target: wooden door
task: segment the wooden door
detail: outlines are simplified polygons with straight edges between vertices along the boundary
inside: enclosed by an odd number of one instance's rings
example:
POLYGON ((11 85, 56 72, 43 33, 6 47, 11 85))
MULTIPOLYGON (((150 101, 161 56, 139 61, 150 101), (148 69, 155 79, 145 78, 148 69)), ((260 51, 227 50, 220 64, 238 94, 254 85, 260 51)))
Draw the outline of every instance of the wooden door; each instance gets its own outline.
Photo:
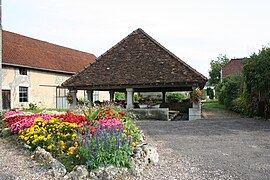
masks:
POLYGON ((10 90, 2 90, 3 105, 2 103, 3 107, 3 109, 6 110, 10 110, 11 106, 10 107, 11 102, 10 97, 10 90))

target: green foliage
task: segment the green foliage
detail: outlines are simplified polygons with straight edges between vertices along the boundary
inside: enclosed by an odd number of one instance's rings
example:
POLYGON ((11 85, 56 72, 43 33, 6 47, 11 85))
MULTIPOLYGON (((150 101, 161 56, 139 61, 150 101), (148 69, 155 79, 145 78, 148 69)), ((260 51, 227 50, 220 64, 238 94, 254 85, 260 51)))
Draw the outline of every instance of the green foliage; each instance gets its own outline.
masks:
POLYGON ((90 106, 91 107, 85 107, 88 109, 84 110, 83 111, 84 115, 87 119, 89 124, 92 120, 95 120, 100 112, 101 112, 101 107, 98 107, 94 109, 90 106))
POLYGON ((114 97, 115 95, 115 100, 125 100, 125 93, 121 92, 115 92, 114 97))
POLYGON ((235 103, 235 99, 239 98, 240 96, 240 90, 241 78, 234 76, 229 76, 225 78, 221 84, 220 82, 216 88, 216 89, 219 95, 218 98, 220 103, 224 105, 225 105, 225 107, 231 110, 239 111, 238 110, 238 108, 235 103))
POLYGON ((85 105, 87 101, 85 99, 81 98, 79 100, 78 98, 77 104, 83 106, 81 105, 85 105))
POLYGON ((223 66, 229 62, 229 58, 224 55, 220 54, 218 58, 217 56, 217 60, 211 60, 210 64, 209 79, 209 83, 212 85, 216 85, 220 82, 221 76, 221 70, 223 66))
POLYGON ((29 103, 29 110, 37 110, 38 107, 37 107, 36 103, 29 103))
POLYGON ((0 112, 0 131, 1 133, 1 129, 6 127, 5 123, 4 122, 4 116, 5 112, 0 112))
POLYGON ((130 169, 131 165, 129 161, 129 156, 133 153, 133 149, 131 146, 130 140, 122 129, 115 129, 109 128, 111 129, 99 129, 91 136, 87 134, 83 135, 81 134, 79 138, 80 145, 78 149, 75 153, 80 154, 80 164, 84 164, 88 166, 89 169, 95 169, 100 166, 109 164, 113 165, 117 167, 126 167, 130 169))
POLYGON ((170 103, 175 103, 180 102, 184 99, 184 95, 178 92, 169 92, 171 93, 167 93, 166 96, 166 101, 170 103))
POLYGON ((50 108, 46 109, 44 108, 42 109, 38 108, 34 110, 24 109, 20 111, 24 112, 39 113, 40 113, 46 110, 47 111, 52 111, 63 112, 67 112, 70 110, 67 108, 50 108))
POLYGON ((221 103, 217 100, 210 100, 203 103, 203 108, 214 108, 223 109, 226 107, 224 105, 220 104, 221 103))
POLYGON ((204 88, 202 91, 202 98, 200 99, 205 100, 207 97, 207 92, 204 88))
POLYGON ((250 58, 245 60, 243 72, 244 82, 244 89, 242 97, 243 97, 243 103, 247 105, 246 113, 247 112, 249 113, 248 114, 252 116, 256 115, 257 111, 258 105, 257 101, 259 100, 264 101, 264 113, 266 118, 270 117, 270 107, 269 109, 270 103, 269 101, 270 97, 270 69, 269 71, 270 63, 270 49, 269 47, 265 47, 260 50, 258 54, 254 53, 250 58))
POLYGON ((214 98, 214 90, 212 88, 208 87, 206 91, 207 91, 207 94, 211 100, 212 99, 214 98))
POLYGON ((134 102, 138 102, 137 103, 141 100, 141 98, 138 94, 134 94, 134 102))

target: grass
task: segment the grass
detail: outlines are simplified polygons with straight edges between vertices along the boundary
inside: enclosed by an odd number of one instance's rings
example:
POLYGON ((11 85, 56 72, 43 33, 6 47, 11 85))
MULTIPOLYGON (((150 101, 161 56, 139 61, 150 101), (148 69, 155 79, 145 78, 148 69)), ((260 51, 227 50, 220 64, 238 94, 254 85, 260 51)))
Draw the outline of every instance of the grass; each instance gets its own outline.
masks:
POLYGON ((209 108, 212 108, 225 109, 225 106, 219 103, 220 102, 216 99, 214 100, 209 100, 203 103, 203 108, 207 108, 205 109, 209 108))
POLYGON ((64 109, 66 108, 62 109, 50 108, 46 109, 41 109, 29 110, 30 109, 22 110, 20 111, 24 112, 29 112, 36 113, 40 113, 45 110, 51 111, 66 112, 70 110, 68 109, 64 109))

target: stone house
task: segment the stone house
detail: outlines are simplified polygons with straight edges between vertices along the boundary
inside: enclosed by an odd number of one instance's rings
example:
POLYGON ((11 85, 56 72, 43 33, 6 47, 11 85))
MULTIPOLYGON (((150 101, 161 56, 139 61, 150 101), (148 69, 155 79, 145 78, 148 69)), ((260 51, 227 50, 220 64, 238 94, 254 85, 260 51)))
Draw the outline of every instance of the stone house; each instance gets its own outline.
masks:
MULTIPOLYGON (((62 83, 73 75, 81 70, 86 66, 94 62, 96 58, 93 54, 88 53, 64 47, 43 41, 24 36, 11 32, 3 30, 2 33, 3 38, 2 53, 2 85, 3 109, 22 108, 28 108, 30 103, 35 103, 38 107, 55 108, 64 108, 69 106, 65 96, 69 90, 58 87, 62 83)), ((85 93, 81 90, 78 94, 78 98, 84 98, 85 93)), ((100 96, 97 92, 95 93, 96 99, 100 96)))

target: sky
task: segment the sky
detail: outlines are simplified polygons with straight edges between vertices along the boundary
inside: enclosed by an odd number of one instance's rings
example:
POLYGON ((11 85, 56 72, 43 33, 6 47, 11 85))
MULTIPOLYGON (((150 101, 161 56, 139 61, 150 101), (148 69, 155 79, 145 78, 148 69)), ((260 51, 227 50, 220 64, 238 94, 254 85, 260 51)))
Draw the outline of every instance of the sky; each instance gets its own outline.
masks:
POLYGON ((270 36, 270 25, 269 21, 270 13, 270 0, 153 0, 41 0, 2 0, 2 29, 59 45, 91 53, 98 57, 125 37, 138 28, 142 28, 147 33, 157 41, 185 62, 207 77, 210 66, 210 60, 216 60, 220 53, 230 58, 237 58, 248 57, 254 53, 257 53, 263 46, 269 46, 270 36))

